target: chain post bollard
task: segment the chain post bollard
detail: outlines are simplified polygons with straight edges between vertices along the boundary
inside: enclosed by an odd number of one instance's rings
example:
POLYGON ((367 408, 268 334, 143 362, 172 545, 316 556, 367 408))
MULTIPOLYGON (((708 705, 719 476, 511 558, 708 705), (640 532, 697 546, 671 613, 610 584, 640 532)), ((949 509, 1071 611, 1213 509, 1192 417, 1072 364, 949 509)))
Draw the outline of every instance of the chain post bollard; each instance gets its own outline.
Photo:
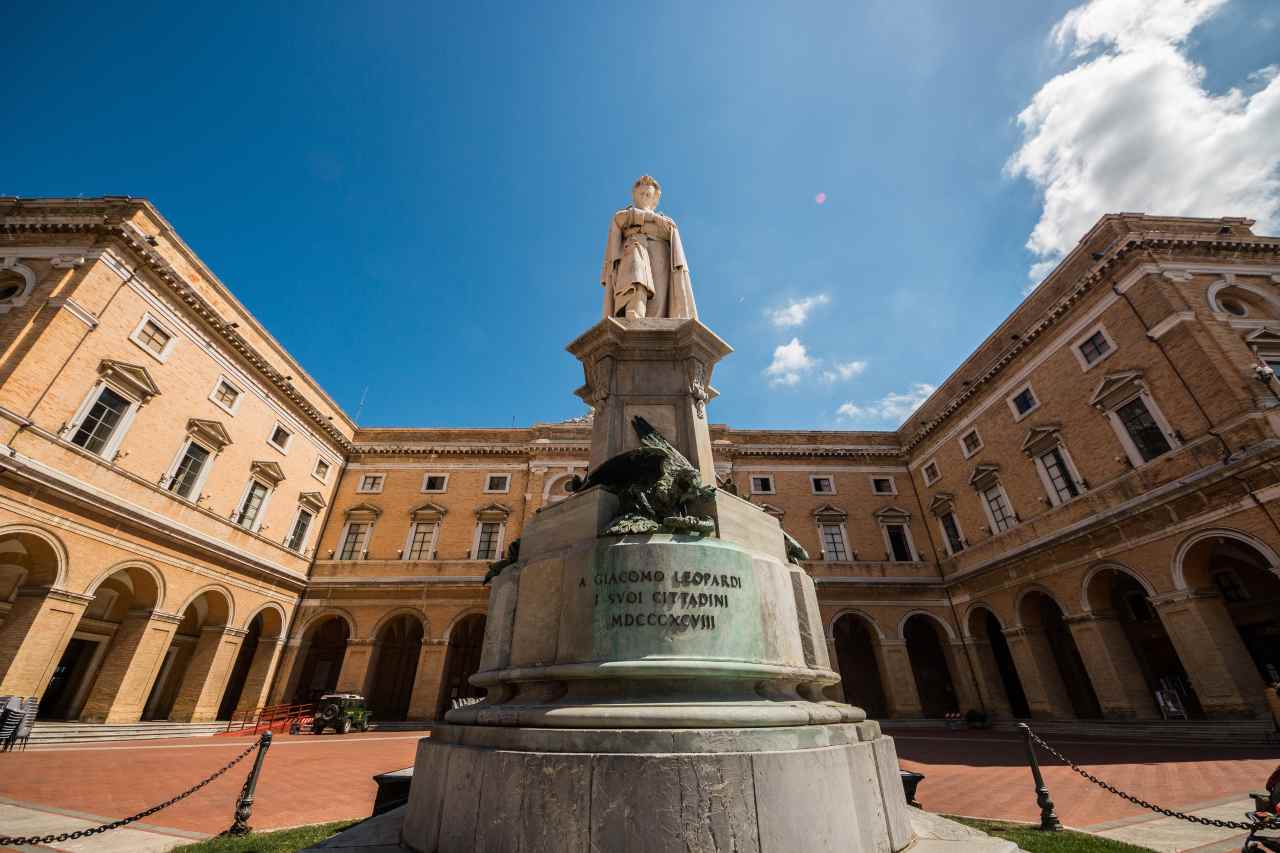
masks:
POLYGON ((271 744, 273 736, 269 729, 261 735, 259 742, 259 749, 253 766, 245 782, 236 804, 234 823, 225 831, 224 835, 235 836, 241 836, 247 834, 252 830, 247 821, 251 818, 254 803, 256 786, 266 753, 271 744))
POLYGON ((1019 723, 1019 729, 1023 732, 1028 762, 1035 782, 1036 802, 1040 809, 1040 831, 1062 831, 1063 827, 1054 810, 1054 805, 1044 781, 1036 754, 1029 725, 1025 723, 1019 723))

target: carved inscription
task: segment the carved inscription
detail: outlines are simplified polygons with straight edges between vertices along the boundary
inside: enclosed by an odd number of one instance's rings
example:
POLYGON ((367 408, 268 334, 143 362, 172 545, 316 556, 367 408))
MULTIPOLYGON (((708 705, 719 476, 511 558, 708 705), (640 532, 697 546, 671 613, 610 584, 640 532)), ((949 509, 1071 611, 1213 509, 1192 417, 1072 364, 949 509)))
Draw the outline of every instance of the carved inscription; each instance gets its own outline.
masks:
POLYGON ((742 578, 734 573, 653 569, 649 570, 601 571, 593 576, 595 605, 606 604, 609 612, 605 627, 610 630, 642 628, 656 628, 674 632, 697 631, 713 631, 717 629, 717 611, 727 610, 735 604, 735 592, 743 588, 742 578))

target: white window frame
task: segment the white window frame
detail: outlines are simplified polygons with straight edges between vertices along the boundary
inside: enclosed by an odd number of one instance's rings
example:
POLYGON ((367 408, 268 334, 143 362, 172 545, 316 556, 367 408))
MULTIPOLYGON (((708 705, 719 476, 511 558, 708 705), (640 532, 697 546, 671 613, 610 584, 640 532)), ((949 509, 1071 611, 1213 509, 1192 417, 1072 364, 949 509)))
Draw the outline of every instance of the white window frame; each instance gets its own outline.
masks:
POLYGON ((485 475, 483 493, 488 494, 507 494, 510 492, 512 477, 510 473, 506 472, 487 472, 485 475), (503 488, 499 489, 490 489, 490 480, 495 477, 501 477, 505 478, 505 484, 503 488))
POLYGON ((442 524, 442 519, 411 520, 401 555, 403 560, 410 560, 411 547, 414 539, 417 527, 423 524, 434 525, 428 549, 428 556, 421 559, 432 560, 436 558, 439 535, 442 524))
POLYGON ((220 375, 211 389, 208 399, 221 409, 230 415, 235 416, 245 396, 244 388, 224 375, 220 375), (217 399, 217 391, 223 383, 235 390, 237 395, 232 405, 228 406, 217 399))
POLYGON ((1113 406, 1106 409, 1105 414, 1133 467, 1137 468, 1155 461, 1175 451, 1181 446, 1181 442, 1148 390, 1142 389, 1137 393, 1126 396, 1113 406), (1145 461, 1117 413, 1118 409, 1137 399, 1141 399, 1152 418, 1165 436, 1170 446, 1169 452, 1145 461))
POLYGON ((931 486, 938 482, 942 477, 940 467, 935 458, 931 458, 924 463, 921 467, 921 474, 926 486, 931 486), (933 477, 929 477, 929 470, 931 466, 936 473, 933 477))
POLYGON ((993 536, 999 535, 1013 529, 1020 524, 1020 518, 1016 511, 1002 482, 996 481, 990 488, 978 490, 978 496, 984 512, 988 521, 988 528, 993 536), (1000 529, 992 512, 986 493, 992 488, 999 490, 1013 520, 1009 527, 1000 529))
POLYGON ((880 520, 879 524, 881 529, 886 554, 889 562, 920 562, 920 554, 915 545, 909 520, 880 520), (905 561, 896 560, 893 556, 893 551, 888 528, 891 524, 903 528, 909 553, 909 559, 905 561))
POLYGON ((1108 359, 1118 350, 1118 346, 1103 323, 1099 322, 1075 339, 1069 348, 1075 357, 1083 372, 1087 372, 1108 359), (1110 348, 1100 357, 1096 361, 1089 363, 1081 351, 1081 346, 1100 331, 1110 348))
POLYGON ((899 493, 896 484, 896 480, 893 475, 879 474, 871 474, 868 478, 872 494, 879 496, 895 496, 899 493), (887 480, 889 483, 890 490, 885 492, 877 491, 876 486, 876 480, 887 480))
POLYGON ((959 436, 957 440, 961 449, 964 458, 968 459, 979 453, 984 449, 985 445, 981 435, 976 426, 969 428, 959 436), (971 452, 967 447, 965 439, 971 434, 977 437, 978 444, 971 452))
POLYGON ((426 472, 423 476, 420 492, 428 494, 442 494, 448 491, 449 473, 433 472, 426 472), (428 481, 430 477, 441 477, 445 480, 443 486, 439 489, 432 489, 428 488, 428 481))
MULTIPOLYGON (((936 517, 944 547, 949 556, 953 557, 960 552, 953 548, 950 539, 943 521, 943 516, 950 515, 956 528, 957 535, 961 541, 963 550, 967 541, 957 513, 954 504, 948 512, 940 514, 936 517)), ((985 498, 982 499, 985 504, 985 498)))
POLYGON ((257 533, 262 530, 269 506, 275 490, 274 486, 263 478, 251 476, 248 480, 233 510, 232 520, 235 525, 250 532, 257 533), (238 519, 247 498, 254 483, 260 484, 266 488, 266 492, 251 527, 245 527, 238 519))
POLYGON ((171 354, 178 341, 178 334, 166 324, 162 322, 149 312, 144 312, 142 318, 129 336, 129 340, 152 358, 161 363, 165 363, 171 354), (160 353, 156 353, 141 340, 141 333, 149 321, 169 337, 160 353))
POLYGON ((382 492, 385 486, 386 476, 385 472, 362 472, 357 483, 356 493, 363 494, 378 494, 382 492), (365 483, 367 477, 379 477, 377 488, 366 488, 365 483))
POLYGON ((750 474, 748 479, 749 487, 749 494, 754 495, 771 495, 776 494, 776 477, 772 474, 750 474), (756 478, 768 480, 769 488, 766 490, 762 489, 756 490, 756 478))
POLYGON ((282 543, 287 548, 299 554, 306 554, 308 540, 310 540, 316 527, 315 523, 319 514, 313 510, 300 504, 296 508, 285 533, 282 543), (289 542, 299 517, 304 512, 308 513, 312 517, 298 549, 290 548, 289 542))
POLYGON ((136 396, 127 392, 119 386, 104 379, 100 379, 94 383, 60 436, 69 444, 101 394, 105 387, 130 402, 129 407, 121 418, 116 428, 99 454, 78 445, 71 445, 84 452, 96 456, 109 462, 113 460, 141 405, 136 396))
POLYGON ((823 521, 819 518, 816 523, 820 553, 824 562, 846 563, 855 561, 855 556, 850 544, 846 521, 823 521), (839 527, 843 548, 846 555, 843 560, 829 560, 825 548, 824 527, 839 527))
POLYGON ((172 496, 194 503, 198 502, 209 474, 217 455, 217 451, 203 442, 197 441, 188 434, 180 444, 178 451, 167 470, 162 481, 163 488, 172 496), (209 455, 197 478, 191 497, 185 497, 172 489, 174 478, 189 446, 194 444, 207 451, 209 455))
POLYGON ((1033 389, 1030 381, 1027 381, 1017 388, 1007 397, 1006 401, 1013 416, 1014 422, 1019 422, 1040 408, 1041 401, 1038 395, 1033 389), (1031 393, 1033 400, 1033 405, 1024 412, 1019 412, 1015 400, 1020 395, 1027 390, 1031 393))
POLYGON ((322 483, 327 484, 330 475, 336 466, 332 461, 323 457, 317 457, 316 461, 311 472, 311 476, 322 483), (318 468, 323 462, 327 467, 326 472, 322 475, 318 473, 318 468))
POLYGON ((368 559, 369 547, 371 543, 377 518, 362 517, 348 518, 344 523, 333 554, 333 560, 347 562, 354 562, 368 559), (346 558, 342 556, 349 533, 352 524, 368 524, 368 530, 359 555, 351 558, 346 558))
POLYGON ((270 431, 266 440, 267 444, 281 453, 286 455, 294 437, 294 431, 278 421, 275 421, 274 425, 270 431), (287 437, 283 445, 275 442, 274 437, 277 430, 284 431, 287 437))
POLYGON ((1033 457, 1033 462, 1051 506, 1055 507, 1084 495, 1087 491, 1083 478, 1079 474, 1074 462, 1064 443, 1059 442, 1033 457), (1042 457, 1056 449, 1062 458, 1067 475, 1071 477, 1079 493, 1076 498, 1071 498, 1064 500, 1058 494, 1042 457))
POLYGON ((476 521, 471 548, 471 559, 476 560, 495 560, 500 559, 505 545, 506 521, 485 520, 481 519, 476 521), (495 543, 495 549, 493 557, 487 558, 482 558, 478 556, 479 543, 483 526, 487 523, 500 525, 495 543))
POLYGON ((809 475, 811 494, 816 495, 824 496, 837 495, 837 490, 836 483, 834 475, 827 473, 815 473, 809 475), (819 479, 824 479, 828 481, 831 487, 830 491, 821 491, 817 489, 816 482, 819 479))

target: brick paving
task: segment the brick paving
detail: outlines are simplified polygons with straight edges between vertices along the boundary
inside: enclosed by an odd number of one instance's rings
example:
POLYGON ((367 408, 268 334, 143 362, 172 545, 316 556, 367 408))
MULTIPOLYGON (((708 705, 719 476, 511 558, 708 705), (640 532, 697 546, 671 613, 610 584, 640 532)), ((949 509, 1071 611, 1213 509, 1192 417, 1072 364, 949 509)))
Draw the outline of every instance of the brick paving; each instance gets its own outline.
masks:
MULTIPOLYGON (((1098 777, 1127 792, 1164 807, 1181 810, 1241 796, 1261 788, 1280 760, 1280 747, 1185 746, 1143 743, 1046 738, 1055 748, 1098 777)), ((919 790, 919 801, 928 811, 1020 821, 1036 821, 1039 813, 1021 739, 1010 733, 887 729, 895 738, 902 766, 927 775, 919 790)), ((1068 767, 1040 755, 1044 777, 1061 820, 1070 827, 1085 828, 1147 813, 1081 778, 1068 767)))
MULTIPOLYGON (((112 817, 127 816, 166 799, 224 764, 253 739, 219 737, 61 747, 0 755, 0 797, 25 804, 112 817)), ((279 735, 270 751, 258 790, 253 825, 263 829, 367 816, 375 793, 372 774, 411 765, 420 732, 389 732, 347 736, 279 735)), ((904 767, 927 774, 919 792, 922 805, 930 811, 1032 822, 1038 814, 1020 739, 1008 733, 911 730, 893 732, 904 767)), ((1059 738, 1050 741, 1099 776, 1136 795, 1168 807, 1183 808, 1226 800, 1260 787, 1280 759, 1280 747, 1256 748, 1157 745, 1059 738)), ((1142 815, 1142 811, 1075 776, 1067 767, 1045 761, 1045 777, 1064 823, 1084 829, 1142 815)), ((154 825, 213 835, 230 824, 234 802, 249 766, 249 759, 194 796, 148 819, 154 825)))

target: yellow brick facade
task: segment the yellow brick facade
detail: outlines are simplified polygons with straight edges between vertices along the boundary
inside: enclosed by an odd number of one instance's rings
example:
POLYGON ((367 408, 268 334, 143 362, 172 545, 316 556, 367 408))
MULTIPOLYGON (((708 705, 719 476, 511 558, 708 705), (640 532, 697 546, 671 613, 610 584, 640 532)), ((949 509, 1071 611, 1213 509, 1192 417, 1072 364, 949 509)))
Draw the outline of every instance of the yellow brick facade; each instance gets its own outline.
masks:
MULTIPOLYGON (((565 497, 567 480, 586 471, 591 425, 580 421, 515 429, 358 429, 219 282, 148 203, 125 199, 0 201, 0 494, 0 694, 41 695, 43 716, 115 722, 157 718, 203 721, 343 689, 365 693, 381 719, 430 719, 477 692, 465 680, 477 663, 488 594, 482 575, 541 507, 565 497), (114 425, 91 430, 99 398, 123 411, 114 425), (195 477, 182 474, 189 441, 208 451, 195 477)), ((886 432, 711 430, 719 483, 773 513, 808 552, 844 694, 876 715, 908 718, 975 709, 1006 718, 1262 717, 1264 679, 1280 678, 1280 515, 1280 388, 1265 363, 1280 363, 1280 240, 1254 236, 1244 219, 1199 220, 1109 215, 899 430, 886 432)))

